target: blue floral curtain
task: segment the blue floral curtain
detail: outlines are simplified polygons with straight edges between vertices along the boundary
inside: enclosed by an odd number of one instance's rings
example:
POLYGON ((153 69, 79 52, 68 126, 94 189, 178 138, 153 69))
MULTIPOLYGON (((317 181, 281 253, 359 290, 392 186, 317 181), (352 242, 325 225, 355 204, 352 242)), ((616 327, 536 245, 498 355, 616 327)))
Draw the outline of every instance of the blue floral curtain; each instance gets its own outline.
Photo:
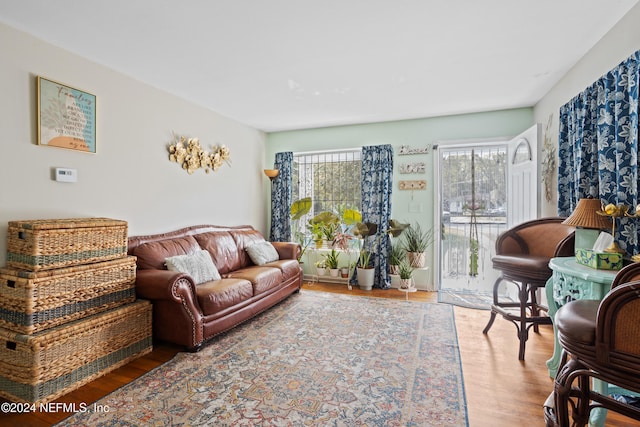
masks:
MULTIPOLYGON (((579 199, 590 196, 601 199, 604 204, 626 204, 633 210, 638 204, 638 96, 640 51, 638 51, 560 108, 558 200, 558 214, 567 217, 574 209, 579 199)), ((637 219, 623 218, 618 220, 615 237, 620 247, 632 255, 638 253, 637 228, 637 219)))
MULTIPOLYGON (((379 233, 384 233, 388 228, 391 217, 391 205, 393 162, 393 149, 391 145, 382 145, 378 146, 366 146, 362 148, 362 221, 377 224, 379 233)), ((372 256, 375 268, 375 274, 374 287, 385 289, 390 288, 390 278, 387 266, 387 255, 390 245, 388 236, 384 234, 378 241, 375 251, 372 256)))
POLYGON ((275 154, 274 168, 280 171, 277 177, 271 183, 271 218, 270 241, 291 241, 290 207, 292 202, 292 176, 293 152, 282 152, 275 154))

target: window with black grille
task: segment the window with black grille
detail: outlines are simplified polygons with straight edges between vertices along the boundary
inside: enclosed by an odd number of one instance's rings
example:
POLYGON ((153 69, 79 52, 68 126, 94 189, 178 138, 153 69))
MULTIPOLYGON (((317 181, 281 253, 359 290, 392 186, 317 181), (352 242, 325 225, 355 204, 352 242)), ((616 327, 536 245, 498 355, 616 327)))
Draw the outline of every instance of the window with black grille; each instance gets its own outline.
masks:
POLYGON ((309 214, 309 218, 323 211, 328 211, 340 214, 344 208, 361 210, 361 149, 306 153, 294 154, 293 165, 293 201, 311 196, 313 202, 312 209, 309 214))

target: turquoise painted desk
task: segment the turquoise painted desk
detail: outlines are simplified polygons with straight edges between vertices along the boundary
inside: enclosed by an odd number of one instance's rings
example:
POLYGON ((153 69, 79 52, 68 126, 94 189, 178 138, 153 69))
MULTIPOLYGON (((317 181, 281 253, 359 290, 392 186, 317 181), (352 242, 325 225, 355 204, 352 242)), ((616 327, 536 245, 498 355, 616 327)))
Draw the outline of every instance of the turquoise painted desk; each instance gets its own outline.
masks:
MULTIPOLYGON (((611 288, 611 284, 618 271, 600 270, 594 269, 577 263, 574 257, 562 257, 560 258, 552 258, 549 264, 553 274, 547 283, 545 288, 549 310, 549 314, 553 319, 559 307, 572 300, 584 299, 601 300, 611 288)), ((562 350, 557 338, 557 330, 554 323, 554 352, 552 358, 546 362, 550 376, 554 379, 559 364, 562 350)), ((598 409, 593 411, 589 424, 591 426, 603 426, 606 418, 606 410, 598 409)), ((609 390, 608 384, 596 381, 593 388, 602 393, 615 392, 613 389, 609 390)))

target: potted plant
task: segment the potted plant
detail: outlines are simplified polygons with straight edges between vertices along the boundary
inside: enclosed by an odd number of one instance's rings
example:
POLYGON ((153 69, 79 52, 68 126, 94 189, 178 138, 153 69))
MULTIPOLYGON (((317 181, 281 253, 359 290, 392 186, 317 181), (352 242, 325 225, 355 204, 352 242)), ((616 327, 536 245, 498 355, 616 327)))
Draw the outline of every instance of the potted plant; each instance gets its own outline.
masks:
POLYGON ((433 229, 423 230, 418 222, 409 226, 405 231, 403 236, 404 240, 404 249, 406 250, 408 259, 411 266, 415 268, 423 268, 425 265, 425 252, 429 246, 433 243, 433 229))
POLYGON ((334 248, 330 252, 324 255, 326 267, 328 268, 331 276, 336 278, 339 274, 338 265, 338 260, 339 254, 334 248))
POLYGON ((375 277, 375 270, 370 263, 371 256, 371 252, 369 250, 362 248, 359 253, 359 256, 357 264, 357 279, 359 287, 363 290, 370 290, 372 289, 375 277))
POLYGON ((343 278, 348 278, 349 276, 350 269, 349 266, 344 266, 340 268, 341 276, 343 278))
POLYGON ((411 266, 408 261, 402 260, 398 266, 398 270, 400 278, 400 289, 408 289, 413 287, 412 280, 412 274, 413 270, 411 266))
POLYGON ((361 246, 360 247, 357 272, 358 276, 358 285, 366 290, 371 290, 375 277, 375 270, 371 263, 371 257, 382 238, 393 237, 399 237, 409 225, 399 223, 394 220, 389 220, 388 229, 383 232, 378 232, 378 225, 371 223, 358 223, 354 225, 354 234, 360 237, 361 246))
POLYGON ((339 217, 334 213, 327 211, 323 211, 309 220, 307 226, 312 235, 316 245, 316 248, 321 248, 325 238, 332 240, 340 222, 339 217))
POLYGON ((356 271, 358 284, 361 289, 366 290, 370 290, 372 289, 375 277, 375 270, 371 263, 371 258, 372 252, 380 236, 376 236, 378 228, 376 224, 368 223, 356 223, 353 230, 355 235, 359 237, 359 252, 356 271))
POLYGON ((322 224, 320 223, 313 223, 309 222, 308 226, 307 226, 311 234, 311 238, 314 242, 317 249, 321 248, 323 245, 323 236, 324 236, 322 224))
POLYGON ((316 268, 317 274, 318 276, 322 276, 325 275, 326 271, 326 265, 324 261, 317 261, 316 264, 316 268))
POLYGON ((388 262, 390 270, 390 274, 397 275, 399 274, 399 266, 401 262, 406 260, 406 252, 402 246, 398 244, 392 244, 391 249, 388 256, 388 262))

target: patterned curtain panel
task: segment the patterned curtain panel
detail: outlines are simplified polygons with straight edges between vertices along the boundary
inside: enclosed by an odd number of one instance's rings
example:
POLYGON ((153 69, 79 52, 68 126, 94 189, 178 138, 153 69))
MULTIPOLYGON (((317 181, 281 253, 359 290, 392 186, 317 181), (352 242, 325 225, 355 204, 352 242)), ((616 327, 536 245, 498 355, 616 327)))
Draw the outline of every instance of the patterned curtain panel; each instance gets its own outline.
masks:
MULTIPOLYGON (((604 204, 627 204, 633 211, 638 204, 638 97, 640 50, 624 61, 566 104, 560 108, 558 200, 558 214, 567 217, 575 207, 579 199, 590 196, 601 199, 604 204)), ((615 237, 621 248, 632 255, 638 252, 636 219, 623 218, 618 220, 615 237)))
POLYGON ((280 171, 278 176, 271 182, 271 218, 270 241, 291 241, 290 207, 292 202, 292 176, 293 156, 293 152, 283 152, 275 154, 274 168, 280 171))
MULTIPOLYGON (((391 145, 383 145, 379 146, 366 146, 362 148, 362 221, 378 224, 378 232, 386 232, 391 216, 391 205, 393 162, 393 149, 391 145)), ((372 256, 376 272, 375 276, 374 287, 385 289, 390 288, 390 278, 387 266, 387 255, 389 247, 389 237, 385 235, 380 239, 372 256)))

